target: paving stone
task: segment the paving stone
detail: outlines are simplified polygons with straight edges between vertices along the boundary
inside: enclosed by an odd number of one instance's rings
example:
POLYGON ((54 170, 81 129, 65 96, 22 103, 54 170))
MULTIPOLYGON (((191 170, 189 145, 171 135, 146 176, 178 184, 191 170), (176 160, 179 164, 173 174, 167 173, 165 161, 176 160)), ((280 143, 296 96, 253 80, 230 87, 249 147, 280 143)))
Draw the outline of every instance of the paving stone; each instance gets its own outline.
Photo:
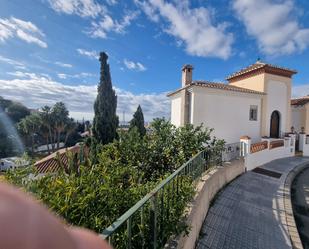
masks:
POLYGON ((215 201, 209 210, 206 218, 204 222, 196 248, 200 249, 204 248, 219 249, 278 249, 288 249, 292 248, 287 233, 283 200, 283 186, 284 180, 288 172, 297 165, 309 158, 287 158, 274 161, 263 166, 263 168, 275 171, 283 175, 279 179, 252 172, 248 172, 239 177, 218 193, 215 201))

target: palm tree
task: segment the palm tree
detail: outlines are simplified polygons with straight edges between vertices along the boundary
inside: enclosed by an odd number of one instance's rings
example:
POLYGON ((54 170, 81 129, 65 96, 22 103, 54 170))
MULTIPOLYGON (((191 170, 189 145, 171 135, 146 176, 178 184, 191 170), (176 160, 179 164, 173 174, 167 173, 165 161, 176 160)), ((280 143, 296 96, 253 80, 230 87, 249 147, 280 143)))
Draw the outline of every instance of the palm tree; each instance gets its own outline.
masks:
POLYGON ((63 143, 67 144, 67 141, 70 135, 71 134, 76 130, 77 126, 76 121, 75 123, 73 118, 71 118, 69 119, 68 120, 65 125, 65 134, 66 132, 65 138, 65 142, 63 143))
POLYGON ((52 111, 52 119, 55 125, 54 127, 55 129, 54 131, 55 139, 57 142, 57 149, 59 149, 59 146, 61 133, 63 133, 65 129, 65 126, 69 119, 69 112, 63 102, 58 102, 53 106, 52 111))
POLYGON ((25 135, 30 137, 31 139, 31 147, 32 155, 34 152, 34 138, 35 136, 39 131, 40 126, 41 122, 41 118, 39 114, 35 113, 32 114, 27 116, 20 121, 17 126, 20 131, 25 135))
POLYGON ((45 139, 47 146, 48 154, 50 154, 49 142, 50 144, 51 142, 52 150, 53 152, 54 150, 54 143, 52 133, 53 120, 52 119, 51 107, 47 106, 43 106, 40 113, 41 119, 41 133, 42 135, 45 139))

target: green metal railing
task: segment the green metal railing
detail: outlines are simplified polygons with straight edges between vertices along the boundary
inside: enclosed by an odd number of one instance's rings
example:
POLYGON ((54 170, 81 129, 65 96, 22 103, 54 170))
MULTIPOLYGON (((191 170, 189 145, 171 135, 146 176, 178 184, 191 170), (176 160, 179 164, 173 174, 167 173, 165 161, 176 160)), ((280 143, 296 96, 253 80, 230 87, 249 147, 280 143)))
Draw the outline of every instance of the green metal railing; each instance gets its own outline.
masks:
POLYGON ((221 152, 202 151, 180 167, 173 173, 159 184, 149 193, 145 196, 111 225, 103 231, 100 236, 116 248, 162 248, 172 234, 167 227, 175 225, 180 220, 175 220, 176 214, 182 214, 184 210, 177 207, 177 202, 181 202, 185 192, 188 187, 188 183, 192 187, 190 183, 194 182, 202 176, 204 172, 212 166, 221 163, 221 152))

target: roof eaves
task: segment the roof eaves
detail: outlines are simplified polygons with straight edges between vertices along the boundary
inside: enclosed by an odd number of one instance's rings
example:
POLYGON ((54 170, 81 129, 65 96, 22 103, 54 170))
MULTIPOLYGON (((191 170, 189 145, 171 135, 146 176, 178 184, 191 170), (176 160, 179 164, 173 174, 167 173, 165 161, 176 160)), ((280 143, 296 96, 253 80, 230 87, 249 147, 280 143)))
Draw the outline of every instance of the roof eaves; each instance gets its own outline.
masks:
POLYGON ((192 82, 191 84, 187 85, 184 87, 178 89, 174 91, 167 94, 167 95, 165 96, 170 97, 185 89, 190 88, 188 87, 192 86, 192 82))
POLYGON ((194 84, 193 85, 205 87, 222 90, 238 92, 253 94, 266 95, 266 93, 245 88, 234 86, 229 85, 224 83, 211 82, 205 81, 196 81, 192 83, 194 84))
POLYGON ((245 68, 243 68, 240 70, 232 74, 227 77, 226 76, 226 80, 229 80, 239 76, 244 75, 257 70, 260 69, 265 68, 269 68, 281 70, 288 72, 290 72, 292 75, 297 73, 297 71, 295 70, 284 67, 280 67, 272 64, 257 62, 259 63, 252 64, 245 68))

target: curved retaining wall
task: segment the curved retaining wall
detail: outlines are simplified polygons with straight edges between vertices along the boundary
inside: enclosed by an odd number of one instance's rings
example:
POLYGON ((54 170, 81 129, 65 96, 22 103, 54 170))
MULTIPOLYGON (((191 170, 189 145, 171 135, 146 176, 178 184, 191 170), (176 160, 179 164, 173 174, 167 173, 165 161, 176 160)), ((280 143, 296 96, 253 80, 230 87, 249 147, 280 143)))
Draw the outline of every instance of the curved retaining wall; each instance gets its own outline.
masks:
POLYGON ((173 248, 194 249, 197 241, 199 237, 200 230, 202 226, 210 205, 213 199, 218 192, 227 184, 246 171, 245 169, 243 160, 237 160, 232 163, 225 163, 223 167, 217 167, 212 170, 202 177, 200 181, 197 186, 197 192, 193 200, 190 204, 188 208, 188 214, 186 222, 190 228, 189 234, 185 235, 184 233, 179 236, 168 243, 164 248, 173 248))
POLYGON ((294 178, 304 169, 309 167, 308 162, 303 164, 296 167, 292 170, 289 173, 286 178, 284 186, 284 207, 286 214, 286 216, 288 231, 293 248, 294 249, 303 249, 302 243, 300 239, 296 224, 293 213, 293 208, 291 198, 291 188, 294 178))

